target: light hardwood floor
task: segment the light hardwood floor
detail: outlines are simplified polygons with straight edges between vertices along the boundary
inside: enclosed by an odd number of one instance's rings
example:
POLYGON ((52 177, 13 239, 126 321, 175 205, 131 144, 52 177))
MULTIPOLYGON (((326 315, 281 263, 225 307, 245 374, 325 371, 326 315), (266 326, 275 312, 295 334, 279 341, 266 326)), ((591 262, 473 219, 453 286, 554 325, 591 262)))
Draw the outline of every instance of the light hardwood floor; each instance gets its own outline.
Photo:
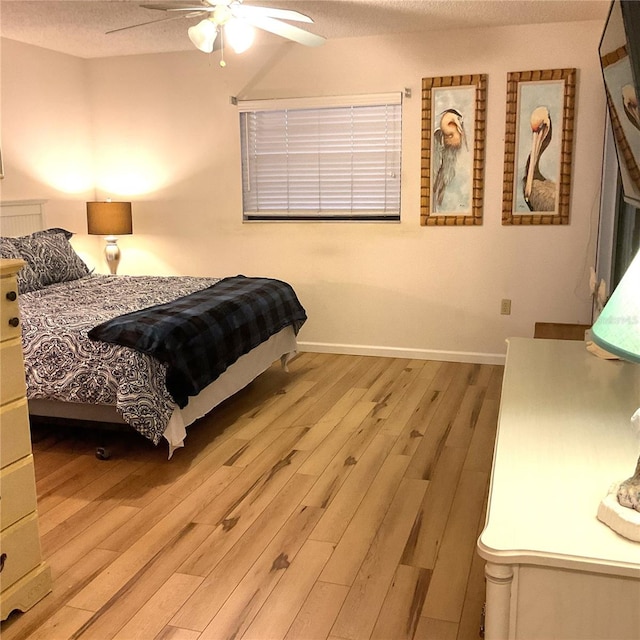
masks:
POLYGON ((1 625, 2 640, 24 639, 63 640, 68 638, 170 640, 241 639, 329 640, 477 639, 484 596, 483 563, 475 552, 475 542, 483 525, 503 369, 499 366, 302 353, 285 373, 275 366, 244 390, 191 428, 184 448, 167 461, 165 445, 156 449, 135 433, 109 433, 113 459, 99 462, 93 454, 97 440, 93 432, 34 427, 34 450, 43 554, 54 572, 54 591, 27 613, 14 613, 1 625))

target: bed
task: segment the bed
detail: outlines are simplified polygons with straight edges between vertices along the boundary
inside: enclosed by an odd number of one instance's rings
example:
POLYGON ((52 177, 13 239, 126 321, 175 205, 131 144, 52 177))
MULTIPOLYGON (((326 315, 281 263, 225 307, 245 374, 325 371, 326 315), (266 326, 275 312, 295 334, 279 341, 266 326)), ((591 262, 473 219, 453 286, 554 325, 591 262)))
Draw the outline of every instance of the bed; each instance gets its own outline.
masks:
POLYGON ((0 256, 23 258, 27 263, 18 275, 24 357, 29 410, 32 415, 96 422, 125 423, 156 444, 166 439, 170 455, 185 442, 187 426, 244 387, 280 358, 284 368, 296 350, 296 335, 307 317, 291 286, 276 279, 238 276, 219 278, 175 276, 120 276, 92 274, 70 244, 71 233, 63 229, 42 229, 42 202, 1 203, 0 256))

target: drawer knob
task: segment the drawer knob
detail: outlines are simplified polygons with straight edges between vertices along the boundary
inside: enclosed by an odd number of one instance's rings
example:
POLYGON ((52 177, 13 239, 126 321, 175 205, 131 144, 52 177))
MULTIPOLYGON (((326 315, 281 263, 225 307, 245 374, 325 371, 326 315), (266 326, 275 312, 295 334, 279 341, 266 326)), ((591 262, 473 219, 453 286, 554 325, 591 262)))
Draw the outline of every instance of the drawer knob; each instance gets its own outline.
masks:
POLYGON ((19 325, 19 318, 17 317, 13 317, 8 320, 10 326, 15 328, 16 327, 19 325))
POLYGON ((15 301, 17 299, 17 295, 15 291, 10 291, 6 293, 6 296, 7 300, 11 301, 15 301))
POLYGON ((0 573, 3 570, 5 562, 7 558, 7 554, 6 553, 2 553, 0 556, 0 573))

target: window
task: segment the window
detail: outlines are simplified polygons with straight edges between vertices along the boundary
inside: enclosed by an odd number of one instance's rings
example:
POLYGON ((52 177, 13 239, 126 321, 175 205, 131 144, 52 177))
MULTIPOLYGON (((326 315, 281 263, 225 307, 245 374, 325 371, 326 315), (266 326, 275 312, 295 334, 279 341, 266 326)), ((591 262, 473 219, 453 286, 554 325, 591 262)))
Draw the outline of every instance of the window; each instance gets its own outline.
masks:
POLYGON ((243 211, 245 220, 400 220, 401 128, 401 93, 350 97, 240 102, 243 185, 243 211))

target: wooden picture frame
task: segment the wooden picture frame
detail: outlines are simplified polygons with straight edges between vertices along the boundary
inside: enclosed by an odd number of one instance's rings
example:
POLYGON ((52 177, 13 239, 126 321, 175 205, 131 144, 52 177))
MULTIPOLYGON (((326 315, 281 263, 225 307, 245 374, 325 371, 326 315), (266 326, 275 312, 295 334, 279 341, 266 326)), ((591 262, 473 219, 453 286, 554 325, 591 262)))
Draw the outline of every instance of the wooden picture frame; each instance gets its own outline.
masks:
POLYGON ((458 226, 481 225, 483 218, 486 95, 487 74, 422 78, 421 200, 420 225, 425 226, 458 226))
POLYGON ((569 225, 571 175, 575 102, 576 72, 574 68, 534 71, 512 72, 508 74, 503 191, 502 225, 569 225))

